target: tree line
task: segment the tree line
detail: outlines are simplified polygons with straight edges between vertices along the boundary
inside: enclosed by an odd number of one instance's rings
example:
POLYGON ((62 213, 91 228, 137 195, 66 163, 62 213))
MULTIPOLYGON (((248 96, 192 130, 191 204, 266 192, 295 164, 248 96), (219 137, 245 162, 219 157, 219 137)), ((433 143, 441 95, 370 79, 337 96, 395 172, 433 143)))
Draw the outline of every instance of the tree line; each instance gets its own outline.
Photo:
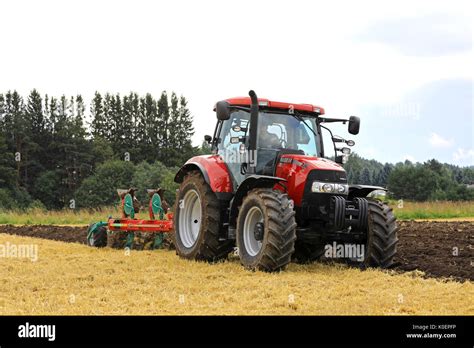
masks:
MULTIPOLYGON (((59 98, 40 94, 37 90, 33 90, 25 99, 16 91, 9 91, 0 95, 0 207, 24 208, 35 204, 52 209, 67 207, 73 202, 85 179, 95 175, 99 166, 105 162, 117 160, 131 163, 130 168, 143 162, 151 164, 159 162, 166 168, 171 168, 181 165, 190 157, 200 152, 199 148, 192 146, 191 138, 194 133, 192 116, 187 106, 187 99, 172 92, 170 96, 164 91, 156 100, 150 93, 142 96, 132 92, 127 95, 95 93, 87 113, 86 103, 81 95, 67 97, 63 95, 59 98)), ((119 176, 120 172, 109 174, 119 176)))
POLYGON ((349 183, 371 185, 386 187, 389 191, 389 195, 394 198, 418 201, 435 200, 474 200, 474 167, 461 167, 449 164, 443 164, 434 159, 429 160, 423 163, 414 163, 407 161, 394 164, 386 163, 384 164, 374 160, 367 160, 354 153, 349 158, 348 162, 344 166, 348 174, 349 183))
MULTIPOLYGON (((192 147, 191 138, 194 133, 192 117, 184 97, 164 92, 156 99, 150 94, 141 96, 134 92, 124 95, 96 92, 88 108, 82 95, 55 97, 41 94, 33 89, 25 99, 17 91, 9 91, 0 95, 0 208, 11 208, 44 207, 50 209, 89 207, 93 208, 116 202, 115 188, 134 186, 143 189, 161 186, 169 189, 167 199, 173 202, 175 185, 172 180, 177 168, 194 155, 210 152, 209 146, 205 141, 201 147, 192 147)), ((474 183, 474 167, 461 167, 440 163, 434 159, 423 163, 408 162, 393 164, 364 159, 353 153, 345 165, 350 183, 355 183, 388 187, 391 197, 412 200, 474 200, 474 190, 467 187, 474 183)))

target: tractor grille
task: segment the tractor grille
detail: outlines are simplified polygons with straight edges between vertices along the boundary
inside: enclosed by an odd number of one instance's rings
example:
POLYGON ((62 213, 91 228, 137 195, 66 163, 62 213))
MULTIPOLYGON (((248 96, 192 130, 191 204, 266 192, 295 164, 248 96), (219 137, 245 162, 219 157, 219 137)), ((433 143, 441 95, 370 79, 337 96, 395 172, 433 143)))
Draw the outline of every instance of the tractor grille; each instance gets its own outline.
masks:
POLYGON ((309 192, 311 192, 311 185, 313 181, 319 181, 337 183, 347 183, 347 175, 345 171, 322 170, 313 170, 308 174, 305 190, 309 187, 309 192))
POLYGON ((305 220, 321 220, 328 221, 330 217, 330 202, 332 196, 341 196, 341 194, 317 193, 313 193, 311 190, 312 183, 316 181, 332 183, 336 183, 347 184, 347 175, 345 171, 319 170, 312 170, 308 175, 305 186, 301 208, 299 211, 299 218, 305 220))

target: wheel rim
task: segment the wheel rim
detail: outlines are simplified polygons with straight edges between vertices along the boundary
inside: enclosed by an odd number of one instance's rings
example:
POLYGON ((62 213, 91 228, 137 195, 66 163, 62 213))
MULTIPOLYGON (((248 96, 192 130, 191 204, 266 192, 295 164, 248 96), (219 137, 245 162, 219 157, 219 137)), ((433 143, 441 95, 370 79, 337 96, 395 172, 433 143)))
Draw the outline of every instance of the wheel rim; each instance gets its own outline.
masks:
POLYGON ((255 238, 255 230, 257 223, 263 223, 263 214, 259 207, 252 207, 248 212, 245 218, 243 229, 243 238, 244 244, 246 251, 250 256, 254 256, 258 254, 262 247, 262 242, 255 238))
POLYGON ((184 195, 182 206, 179 217, 179 232, 180 238, 183 244, 187 248, 191 248, 195 243, 198 237, 200 229, 201 223, 201 202, 198 193, 194 190, 190 190, 184 195))

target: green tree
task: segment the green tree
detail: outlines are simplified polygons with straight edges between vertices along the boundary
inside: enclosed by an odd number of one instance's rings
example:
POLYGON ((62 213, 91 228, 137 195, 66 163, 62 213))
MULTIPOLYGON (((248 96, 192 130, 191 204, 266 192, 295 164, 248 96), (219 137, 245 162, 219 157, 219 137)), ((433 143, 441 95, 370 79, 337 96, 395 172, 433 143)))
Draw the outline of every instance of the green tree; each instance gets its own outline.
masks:
POLYGON ((93 99, 91 104, 90 111, 92 119, 91 126, 92 131, 92 135, 94 138, 99 137, 105 139, 107 139, 108 134, 106 118, 104 114, 103 99, 100 93, 96 91, 93 99))
POLYGON ((78 207, 94 208, 111 204, 116 203, 119 201, 116 190, 120 188, 131 188, 134 171, 134 167, 133 163, 128 161, 113 160, 111 161, 107 161, 100 165, 98 167, 95 174, 85 179, 79 188, 76 192, 76 202, 78 207))
POLYGON ((140 98, 136 93, 130 93, 130 99, 132 118, 133 122, 132 135, 133 133, 132 146, 133 160, 139 162, 146 160, 146 150, 145 146, 148 142, 146 125, 144 116, 145 112, 144 99, 140 98))
POLYGON ((14 157, 12 153, 8 149, 5 138, 2 132, 0 132, 0 153, 2 154, 0 157, 0 187, 6 189, 12 190, 15 185, 15 171, 13 167, 14 165, 14 157))
POLYGON ((168 161, 168 152, 170 148, 170 141, 169 137, 170 127, 170 110, 168 101, 168 97, 166 91, 163 91, 156 105, 157 111, 157 121, 153 124, 149 124, 149 128, 158 135, 157 142, 152 145, 159 146, 159 155, 158 160, 159 160, 166 164, 168 161))
POLYGON ((168 128, 168 140, 167 147, 164 149, 166 154, 167 154, 165 163, 169 165, 175 165, 175 163, 179 163, 180 161, 182 149, 180 142, 180 121, 179 101, 176 93, 172 92, 171 97, 169 111, 170 116, 168 128))
POLYGON ((15 90, 13 93, 7 92, 7 114, 5 118, 7 129, 7 145, 16 154, 16 158, 17 180, 17 188, 23 187, 27 190, 31 183, 30 177, 32 164, 35 159, 32 155, 36 149, 37 144, 32 141, 31 125, 32 123, 24 104, 23 99, 15 90))
POLYGON ((114 155, 112 147, 111 147, 109 142, 103 138, 99 137, 97 137, 93 139, 92 145, 92 149, 93 163, 98 164, 102 163, 106 161, 111 160, 115 158, 114 155))
POLYGON ((201 144, 201 148, 200 146, 198 155, 208 155, 212 153, 211 149, 211 145, 206 141, 203 141, 201 144))
POLYGON ((175 191, 178 187, 174 180, 175 173, 177 172, 178 168, 170 168, 157 161, 151 164, 144 161, 136 165, 135 172, 132 181, 132 186, 138 188, 137 196, 142 202, 146 202, 148 198, 146 194, 146 189, 150 189, 161 188, 165 189, 165 198, 169 204, 173 204, 175 199, 175 191), (173 180, 169 180, 171 176, 173 180))
POLYGON ((370 172, 368 168, 364 168, 361 173, 359 180, 359 182, 360 184, 369 185, 371 184, 371 176, 370 172))
POLYGON ((47 132, 46 120, 43 108, 43 102, 41 96, 37 90, 33 89, 28 97, 26 108, 26 121, 29 122, 30 126, 28 133, 31 134, 29 145, 30 148, 28 168, 29 166, 29 174, 28 181, 26 185, 27 187, 31 187, 40 173, 45 169, 45 165, 47 162, 46 149, 49 139, 47 132))
POLYGON ((60 197, 57 193, 57 188, 60 186, 61 180, 57 172, 52 170, 50 171, 46 171, 41 173, 36 180, 33 191, 35 197, 45 205, 49 209, 59 209, 63 207, 63 202, 60 197))
POLYGON ((193 118, 189 109, 188 110, 187 101, 185 97, 181 95, 180 99, 179 110, 179 120, 178 143, 178 147, 181 151, 182 154, 180 160, 177 162, 173 163, 173 165, 180 166, 186 162, 190 158, 198 154, 198 148, 192 146, 192 142, 191 139, 194 134, 193 118))
POLYGON ((5 110, 5 98, 3 94, 1 92, 0 94, 0 132, 5 132, 4 126, 5 110))
POLYGON ((119 157, 123 157, 123 153, 125 152, 124 140, 125 132, 123 118, 122 102, 119 94, 114 96, 110 96, 109 107, 109 118, 110 122, 109 131, 110 134, 109 139, 112 145, 115 154, 119 156, 119 157))
POLYGON ((122 109, 122 115, 121 128, 122 126, 121 152, 129 152, 134 160, 137 156, 137 152, 135 148, 136 142, 135 144, 134 135, 135 127, 134 120, 136 116, 135 112, 139 111, 138 110, 138 101, 133 93, 131 93, 127 96, 123 96, 122 109))
POLYGON ((71 98, 72 113, 68 121, 68 127, 70 136, 68 158, 69 159, 67 169, 68 173, 69 189, 68 195, 72 196, 73 191, 77 190, 83 179, 91 174, 93 166, 93 145, 87 138, 88 134, 84 124, 85 112, 85 107, 83 99, 81 95, 77 95, 75 99, 71 98))
POLYGON ((439 188, 439 183, 438 178, 430 169, 425 166, 419 165, 415 165, 409 164, 395 166, 389 178, 388 188, 396 199, 405 199, 419 201, 424 201, 430 199, 439 188))

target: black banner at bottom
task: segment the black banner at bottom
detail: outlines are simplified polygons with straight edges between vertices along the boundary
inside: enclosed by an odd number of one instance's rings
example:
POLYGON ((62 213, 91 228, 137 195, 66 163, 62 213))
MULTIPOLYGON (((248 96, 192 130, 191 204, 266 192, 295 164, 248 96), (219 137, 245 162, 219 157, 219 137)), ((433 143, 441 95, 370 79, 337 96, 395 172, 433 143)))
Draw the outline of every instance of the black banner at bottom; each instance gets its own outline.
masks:
POLYGON ((416 345, 424 345, 473 346, 473 317, 428 316, 370 317, 353 316, 255 317, 193 317, 189 316, 173 317, 151 317, 139 316, 127 317, 97 316, 93 317, 25 316, 0 316, 0 348, 13 346, 84 345, 109 345, 125 344, 134 346, 147 344, 164 345, 225 345, 229 344, 248 345, 284 344, 292 346, 309 344, 342 345, 399 345, 403 344, 416 345))

